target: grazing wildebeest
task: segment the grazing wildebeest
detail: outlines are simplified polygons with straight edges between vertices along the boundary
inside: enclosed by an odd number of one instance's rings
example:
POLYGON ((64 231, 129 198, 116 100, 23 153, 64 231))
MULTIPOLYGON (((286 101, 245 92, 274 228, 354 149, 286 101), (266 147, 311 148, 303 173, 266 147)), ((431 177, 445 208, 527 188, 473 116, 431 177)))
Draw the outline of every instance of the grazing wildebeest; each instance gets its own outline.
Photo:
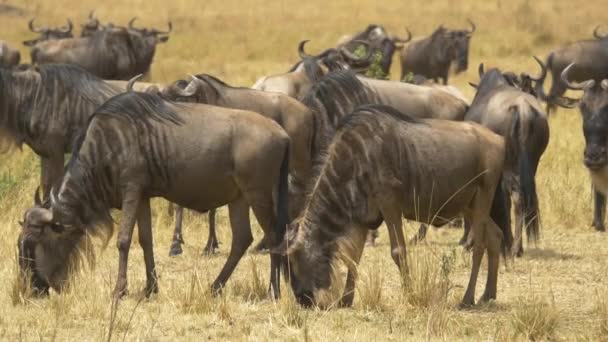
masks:
MULTIPOLYGON (((273 243, 279 244, 288 220, 287 208, 289 137, 278 124, 256 113, 193 103, 176 103, 165 101, 160 96, 129 91, 113 97, 97 109, 80 137, 60 184, 52 190, 47 206, 36 206, 26 211, 18 244, 21 270, 32 275, 30 285, 38 292, 47 293, 50 286, 59 292, 69 281, 70 261, 78 257, 79 248, 89 235, 104 234, 108 239, 114 229, 110 208, 120 208, 122 212, 118 233, 119 267, 114 296, 119 298, 127 294, 127 274, 128 258, 134 226, 137 221, 140 245, 143 249, 147 280, 144 294, 149 295, 158 291, 152 242, 150 198, 161 197, 191 209, 202 211, 228 204, 233 238, 230 254, 221 272, 211 286, 214 291, 220 291, 252 241, 249 213, 251 207, 265 233, 273 243)), ((271 283, 276 297, 279 293, 279 270, 281 255, 271 254, 271 283)))
POLYGON ((56 28, 49 28, 45 26, 41 27, 35 27, 34 24, 35 18, 33 18, 29 21, 28 26, 31 31, 40 35, 38 38, 30 40, 24 41, 23 43, 25 46, 32 47, 36 45, 37 43, 50 40, 57 40, 69 38, 73 37, 72 31, 73 25, 70 19, 67 20, 67 26, 56 28))
POLYGON ((91 36, 41 42, 35 45, 31 51, 32 64, 58 63, 73 64, 78 65, 101 78, 117 80, 128 80, 136 75, 143 74, 148 76, 156 49, 156 45, 167 41, 172 28, 171 21, 167 32, 154 29, 141 29, 133 27, 134 17, 129 23, 129 28, 115 27, 94 31, 91 36))
POLYGON ((593 78, 579 82, 571 81, 569 77, 571 70, 575 69, 576 65, 572 64, 564 69, 561 75, 561 80, 567 88, 571 90, 584 91, 582 98, 574 101, 579 102, 579 108, 581 112, 583 121, 583 131, 585 140, 584 159, 584 163, 590 173, 592 181, 594 196, 594 208, 592 226, 598 231, 605 231, 606 196, 608 193, 608 174, 606 166, 608 165, 607 145, 608 129, 608 117, 606 108, 608 103, 608 80, 605 79, 598 82, 593 78))
POLYGON ((552 77, 552 83, 548 95, 544 93, 543 85, 547 72, 544 71, 537 84, 537 92, 542 99, 547 102, 547 114, 555 110, 557 106, 568 108, 573 108, 577 106, 577 101, 563 96, 567 88, 566 84, 562 81, 560 76, 565 68, 572 63, 575 63, 568 75, 571 81, 580 82, 592 79, 598 83, 608 77, 608 35, 603 36, 598 32, 599 26, 593 31, 594 39, 578 41, 557 49, 550 52, 546 59, 546 67, 550 70, 552 77))
POLYGON ((301 60, 297 63, 286 73, 262 77, 251 87, 254 89, 282 93, 297 99, 301 98, 308 93, 313 84, 317 82, 330 72, 348 69, 350 65, 356 65, 362 68, 369 66, 371 55, 369 48, 366 56, 359 58, 346 49, 328 49, 317 55, 309 55, 304 51, 304 47, 308 40, 300 42, 298 49, 298 53, 301 60), (346 64, 345 59, 351 61, 346 64))
POLYGON ((409 73, 418 74, 433 79, 436 83, 440 77, 445 85, 448 81, 448 74, 452 63, 456 61, 456 73, 465 71, 468 67, 468 58, 470 38, 476 29, 475 24, 469 20, 471 26, 471 30, 455 30, 447 29, 441 26, 434 31, 432 35, 426 38, 410 42, 408 46, 403 49, 401 55, 401 80, 409 73))
POLYGON ((106 83, 102 80, 76 66, 66 65, 49 65, 35 66, 24 70, 0 69, 0 130, 3 143, 19 146, 25 143, 41 158, 41 184, 44 196, 47 196, 52 184, 61 178, 64 166, 64 154, 71 152, 72 142, 78 131, 84 127, 95 110, 108 99, 124 90, 106 83))
MULTIPOLYGON (((162 97, 173 101, 201 103, 223 107, 252 111, 271 119, 280 124, 291 139, 290 160, 290 172, 291 182, 306 182, 310 176, 312 163, 311 158, 311 147, 314 130, 314 118, 311 110, 298 101, 284 94, 259 91, 248 88, 233 87, 211 75, 201 74, 193 77, 189 83, 181 80, 165 88, 161 93, 162 97)), ((176 225, 170 255, 178 255, 182 253, 181 245, 183 241, 182 226, 181 222, 183 209, 178 207, 176 217, 176 225)), ((209 214, 210 227, 209 238, 203 252, 212 254, 217 246, 217 238, 215 232, 214 217, 215 211, 211 210, 209 214)), ((263 243, 257 247, 264 247, 263 243)))
POLYGON ((18 65, 20 61, 20 51, 9 46, 7 42, 0 40, 0 67, 13 67, 18 65))
MULTIPOLYGON (((528 240, 537 241, 540 236, 540 214, 536 186, 535 177, 540 160, 549 142, 549 128, 547 116, 537 98, 511 85, 505 76, 497 69, 492 69, 487 72, 483 71, 483 63, 479 68, 480 81, 476 94, 466 115, 465 120, 477 122, 504 137, 512 133, 511 140, 516 141, 520 149, 515 153, 512 165, 506 165, 503 180, 503 187, 507 196, 506 202, 510 213, 512 200, 515 210, 515 230, 513 248, 513 254, 520 257, 523 253, 522 232, 524 226, 528 240), (520 130, 515 132, 511 131, 511 122, 514 115, 518 117, 520 124, 520 130)), ((462 243, 466 239, 466 231, 462 243)))
MULTIPOLYGON (((379 63, 380 68, 384 75, 388 75, 389 74, 392 63, 393 56, 396 50, 401 49, 412 39, 412 33, 407 29, 408 38, 401 38, 395 35, 389 35, 382 26, 372 24, 368 26, 366 30, 357 34, 343 36, 338 42, 338 48, 346 47, 349 50, 353 51, 360 46, 362 41, 368 43, 368 49, 371 49, 372 56, 376 56, 374 55, 380 52, 381 56, 379 63)), ((352 65, 355 67, 358 65, 352 65)))
MULTIPOLYGON (((488 279, 481 303, 496 298, 498 266, 502 242, 504 252, 510 241, 503 239, 509 229, 500 181, 506 149, 504 139, 477 123, 414 118, 401 113, 388 106, 369 105, 357 108, 354 113, 342 119, 330 146, 301 216, 288 226, 284 242, 274 251, 289 255, 292 289, 299 302, 305 305, 313 304, 315 290, 328 288, 331 284, 330 274, 339 244, 347 240, 353 247, 353 255, 346 256, 356 265, 360 259, 368 229, 377 229, 384 220, 388 227, 391 255, 401 272, 407 272, 406 249, 402 228, 402 217, 441 226, 462 213, 472 224, 474 240, 471 277, 461 306, 474 306, 476 280, 484 252, 488 251, 488 279)), ((350 306, 354 298, 355 270, 350 267, 341 305, 350 306)))

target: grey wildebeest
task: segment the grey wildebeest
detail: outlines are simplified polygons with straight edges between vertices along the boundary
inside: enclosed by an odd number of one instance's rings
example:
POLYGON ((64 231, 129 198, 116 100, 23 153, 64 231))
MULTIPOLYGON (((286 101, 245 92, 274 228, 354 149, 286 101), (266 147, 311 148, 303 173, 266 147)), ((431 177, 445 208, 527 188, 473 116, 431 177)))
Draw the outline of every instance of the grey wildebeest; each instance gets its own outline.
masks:
MULTIPOLYGON (((504 251, 510 242, 502 236, 508 236, 507 213, 500 183, 505 153, 504 139, 482 126, 471 122, 455 122, 446 120, 418 119, 403 114, 388 106, 368 105, 359 108, 341 120, 334 138, 328 149, 302 215, 288 226, 284 241, 275 251, 289 256, 292 290, 301 304, 310 305, 314 299, 315 290, 328 288, 331 284, 331 270, 339 245, 346 240, 352 244, 353 255, 346 256, 356 265, 360 260, 368 229, 377 229, 384 220, 389 232, 391 256, 401 272, 407 273, 406 250, 402 227, 402 217, 441 226, 462 213, 473 225, 474 239, 471 276, 461 306, 474 305, 476 281, 483 255, 488 252, 488 280, 480 301, 484 302, 496 298, 498 267, 502 241, 504 251)), ((350 266, 341 305, 350 306, 354 298, 355 266, 350 266)))
POLYGON ((471 30, 455 30, 447 29, 441 26, 434 31, 429 37, 411 42, 402 50, 401 57, 401 80, 409 73, 421 75, 433 79, 436 83, 441 77, 443 84, 447 84, 450 67, 454 61, 456 65, 455 73, 466 71, 468 67, 468 58, 470 39, 476 28, 474 23, 469 20, 471 26, 471 30))
POLYGON ((5 41, 0 40, 0 67, 13 67, 18 65, 20 61, 21 56, 19 50, 13 48, 5 41))
POLYGON ((366 56, 359 58, 345 48, 338 49, 328 49, 317 55, 310 55, 305 52, 304 47, 308 40, 300 42, 298 49, 298 53, 301 60, 297 63, 286 73, 261 77, 252 87, 253 89, 266 91, 283 93, 294 98, 299 99, 306 95, 314 83, 320 80, 330 72, 348 69, 350 65, 357 65, 362 68, 367 67, 370 62, 371 52, 369 48, 366 56), (350 60, 348 64, 345 59, 350 60))
POLYGON ((584 40, 575 42, 557 49, 550 52, 546 59, 545 66, 538 60, 539 64, 543 67, 543 73, 537 84, 536 91, 543 100, 547 102, 547 113, 552 112, 558 106, 569 108, 577 107, 578 101, 563 96, 568 86, 562 81, 560 76, 565 68, 572 63, 576 63, 570 71, 568 76, 571 81, 580 82, 592 79, 598 83, 608 77, 608 35, 603 36, 598 32, 599 26, 593 31, 594 39, 584 40), (548 94, 544 93, 543 84, 547 73, 545 69, 549 69, 552 76, 552 83, 548 94))
POLYGON ((20 146, 25 143, 41 158, 41 185, 45 198, 53 183, 61 178, 64 166, 64 154, 71 152, 73 141, 78 131, 84 127, 97 107, 113 96, 124 91, 109 84, 91 74, 75 66, 67 65, 52 65, 48 64, 29 68, 22 70, 0 69, 0 123, 1 139, 4 144, 20 146))
POLYGON ((67 26, 56 28, 50 28, 45 26, 41 27, 35 27, 34 24, 35 18, 33 18, 28 22, 28 26, 31 31, 39 34, 39 37, 35 39, 24 41, 23 43, 25 46, 32 47, 36 45, 37 43, 50 40, 57 40, 69 38, 73 37, 72 31, 73 25, 70 19, 67 20, 67 26))
POLYGON ((152 29, 141 29, 133 27, 134 17, 129 23, 129 28, 116 27, 107 28, 93 32, 90 36, 83 37, 41 42, 35 45, 31 51, 32 63, 37 64, 57 63, 74 64, 104 79, 121 80, 128 80, 137 75, 141 74, 148 75, 158 43, 166 42, 172 29, 172 25, 169 21, 169 31, 163 31, 152 29))
MULTIPOLYGON (((537 241, 540 235, 540 214, 536 186, 535 177, 540 160, 549 142, 549 127, 547 116, 536 97, 511 85, 506 77, 497 69, 492 69, 487 72, 483 71, 483 63, 479 68, 480 81, 476 94, 466 115, 465 120, 477 122, 504 137, 513 133, 510 139, 516 142, 520 148, 514 155, 514 159, 510 165, 505 165, 505 172, 502 185, 507 196, 506 202, 509 212, 513 201, 515 216, 515 230, 513 248, 513 254, 519 256, 523 255, 522 231, 524 227, 529 241, 537 241), (513 116, 517 117, 520 123, 518 131, 511 131, 511 124, 513 116)), ((465 225, 465 235, 461 242, 465 242, 467 225, 465 225)))
MULTIPOLYGON (((78 256, 79 247, 86 242, 89 235, 104 235, 108 241, 113 229, 113 221, 110 215, 110 208, 120 208, 122 212, 117 238, 119 266, 114 296, 118 299, 127 293, 127 266, 134 225, 138 225, 139 242, 143 250, 147 278, 145 294, 149 295, 158 291, 153 249, 150 201, 151 197, 163 197, 170 201, 194 210, 205 211, 228 203, 233 239, 230 254, 222 270, 211 286, 214 291, 221 290, 252 241, 249 213, 250 206, 271 242, 279 243, 288 222, 287 206, 289 137, 278 124, 256 113, 192 103, 173 103, 151 94, 134 92, 129 85, 127 92, 113 97, 97 109, 79 139, 59 185, 54 187, 46 206, 38 205, 26 211, 18 243, 21 269, 32 276, 29 283, 37 292, 46 293, 50 287, 59 291, 68 283, 69 267, 78 256)), ((282 256, 271 254, 271 283, 276 297, 279 293, 279 268, 282 256)))
MULTIPOLYGON (((280 124, 291 139, 290 158, 290 174, 291 182, 305 183, 310 176, 312 163, 311 158, 311 149, 314 130, 314 118, 311 110, 298 101, 284 94, 260 91, 247 88, 233 87, 210 75, 201 74, 193 77, 190 82, 180 80, 167 87, 161 92, 161 96, 169 100, 183 102, 194 102, 236 109, 246 110, 258 113, 280 124)), ((176 214, 176 225, 170 255, 177 255, 182 253, 181 245, 183 241, 182 226, 183 209, 179 207, 176 214)), ((206 253, 212 253, 217 246, 217 238, 215 233, 214 216, 216 212, 212 209, 209 213, 210 231, 206 247, 202 250, 206 253)), ((263 242, 258 247, 264 247, 263 242)))
POLYGON ((585 140, 584 159, 584 164, 590 173, 592 181, 594 196, 594 208, 592 226, 599 231, 605 231, 606 194, 608 195, 608 94, 608 80, 606 79, 597 82, 594 78, 578 82, 569 80, 569 74, 571 70, 575 69, 576 65, 572 64, 564 69, 561 75, 561 80, 569 90, 584 91, 582 98, 577 101, 582 115, 583 123, 583 131, 585 140))
POLYGON ((81 26, 81 37, 85 37, 93 35, 97 31, 107 29, 111 29, 115 27, 112 23, 107 23, 109 24, 102 25, 96 15, 94 10, 92 10, 86 20, 81 26))

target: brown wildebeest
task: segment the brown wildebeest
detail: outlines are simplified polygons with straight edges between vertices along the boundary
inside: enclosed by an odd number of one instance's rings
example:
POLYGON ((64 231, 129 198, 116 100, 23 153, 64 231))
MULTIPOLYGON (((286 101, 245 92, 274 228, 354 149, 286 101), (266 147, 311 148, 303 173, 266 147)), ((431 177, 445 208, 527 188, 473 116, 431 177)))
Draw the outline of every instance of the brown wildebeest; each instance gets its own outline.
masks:
MULTIPOLYGON (((357 65, 362 68, 369 66, 371 57, 371 49, 369 49, 366 56, 359 58, 345 48, 337 49, 328 49, 317 55, 309 55, 304 51, 304 47, 308 40, 300 42, 298 49, 298 53, 301 60, 297 63, 286 73, 262 77, 251 87, 254 89, 282 93, 297 99, 301 98, 308 93, 313 84, 321 80, 330 72, 349 69, 349 65, 357 65)), ((360 43, 367 44, 365 41, 360 43)))
POLYGON ((28 26, 31 31, 40 35, 38 38, 30 40, 24 41, 23 43, 25 46, 32 47, 41 42, 52 40, 59 40, 73 37, 72 31, 73 25, 70 19, 67 19, 67 26, 60 27, 56 28, 50 28, 45 26, 41 27, 35 27, 34 24, 35 18, 33 18, 28 22, 28 26))
MULTIPOLYGON (((543 67, 543 73, 537 83, 536 90, 540 97, 547 102, 547 114, 554 110, 556 105, 567 108, 573 108, 578 105, 578 101, 563 96, 568 86, 562 81, 560 76, 565 68, 570 64, 575 63, 568 74, 571 81, 581 82, 592 79, 598 83, 608 77, 608 35, 602 36, 598 31, 599 27, 596 27, 593 33, 595 39, 584 40, 575 42, 552 51, 546 58, 546 67, 543 67), (544 80, 547 74, 546 68, 548 68, 552 76, 552 84, 548 95, 545 94, 543 87, 544 80)), ((544 65, 539 59, 539 64, 544 65)))
POLYGON ((0 40, 0 67, 14 67, 18 65, 20 61, 20 53, 18 49, 13 48, 5 41, 0 40))
POLYGON ((67 65, 42 65, 21 70, 0 69, 0 138, 3 142, 20 147, 24 142, 41 158, 41 184, 44 196, 47 196, 53 183, 61 178, 64 167, 64 153, 71 153, 73 140, 80 129, 84 128, 95 109, 111 97, 124 91, 75 66, 67 65))
MULTIPOLYGON (((316 83, 303 100, 303 103, 313 110, 316 126, 312 149, 313 153, 313 165, 319 165, 321 156, 331 140, 340 119, 350 113, 358 106, 369 104, 380 104, 389 105, 401 111, 418 118, 435 118, 462 121, 468 108, 467 102, 445 91, 430 87, 420 86, 393 81, 378 80, 355 75, 352 71, 340 71, 328 75, 325 79, 316 83)), ((295 195, 291 197, 294 213, 300 212, 304 204, 304 195, 307 191, 305 187, 292 184, 290 191, 295 195)), ((373 244, 374 233, 371 234, 369 243, 373 244)))
MULTIPOLYGON (((32 281, 27 285, 44 294, 51 287, 59 292, 67 283, 70 261, 78 256, 79 247, 90 235, 103 234, 109 237, 113 229, 110 208, 121 208, 122 212, 117 239, 119 254, 119 268, 114 295, 117 299, 127 294, 127 265, 134 225, 138 223, 139 241, 144 253, 147 279, 145 293, 149 295, 158 291, 152 242, 150 203, 151 197, 163 197, 170 201, 197 211, 205 211, 228 203, 233 239, 230 254, 221 272, 211 286, 214 291, 220 291, 252 241, 249 213, 250 206, 271 243, 278 243, 288 219, 287 209, 289 137, 278 124, 255 113, 200 104, 167 102, 157 95, 128 91, 109 100, 96 110, 82 134, 60 184, 52 191, 48 205, 35 207, 26 211, 18 243, 21 268, 26 274, 31 272, 32 281)), ((275 297, 279 295, 279 268, 282 256, 271 254, 271 282, 275 297)))
MULTIPOLYGON (((471 277, 461 305, 470 306, 474 304, 476 280, 484 252, 488 251, 488 279, 481 302, 496 298, 498 266, 502 240, 504 250, 510 243, 504 236, 508 237, 507 213, 500 182, 505 156, 505 140, 477 123, 429 119, 421 120, 403 114, 388 106, 369 105, 357 108, 354 113, 342 119, 324 161, 301 216, 289 226, 283 244, 274 251, 289 255, 292 290, 301 304, 310 305, 314 299, 314 290, 329 288, 332 263, 341 240, 350 240, 355 254, 348 256, 355 264, 359 263, 368 229, 377 229, 384 220, 388 228, 392 258, 402 272, 407 272, 405 243, 402 228, 402 217, 441 226, 462 213, 472 224, 474 240, 471 277)), ((350 268, 341 305, 350 306, 354 297, 355 271, 350 268)))
MULTIPOLYGON (((284 94, 255 90, 248 88, 233 87, 211 75, 201 74, 193 77, 189 83, 181 80, 164 89, 161 93, 161 97, 174 101, 203 103, 223 107, 253 111, 273 120, 281 125, 291 139, 290 174, 291 182, 305 182, 309 179, 311 171, 311 149, 314 130, 314 118, 311 110, 298 101, 284 94)), ((182 208, 178 207, 175 231, 169 255, 178 255, 182 253, 181 245, 183 241, 182 226, 182 208)), ((203 252, 212 254, 217 246, 217 238, 215 232, 214 217, 215 211, 209 211, 210 228, 209 238, 203 252)), ((262 243, 257 248, 262 249, 266 245, 262 243)))
POLYGON ((39 42, 31 50, 32 64, 45 64, 56 63, 75 64, 103 79, 118 80, 128 80, 137 75, 142 74, 148 76, 155 53, 157 44, 168 41, 172 26, 171 22, 168 23, 169 31, 163 31, 152 29, 141 29, 133 26, 135 17, 129 23, 128 28, 118 27, 107 28, 93 32, 91 36, 39 42))
POLYGON ((468 20, 472 30, 455 30, 447 29, 441 26, 434 31, 430 37, 410 42, 408 46, 402 50, 401 57, 401 80, 409 73, 421 75, 433 79, 436 83, 440 77, 445 85, 448 81, 448 74, 452 63, 456 61, 456 73, 466 71, 468 67, 468 58, 470 39, 477 28, 472 21, 468 20))
POLYGON ((583 131, 585 140, 584 159, 584 163, 591 176, 594 195, 594 208, 592 226, 598 231, 605 231, 606 196, 608 193, 608 174, 606 166, 608 165, 608 145, 607 141, 608 133, 608 117, 606 109, 608 102, 608 80, 605 79, 598 82, 594 79, 585 80, 581 82, 571 81, 569 77, 570 73, 577 65, 571 64, 562 71, 561 80, 569 90, 584 91, 582 98, 573 101, 579 104, 579 108, 581 112, 583 121, 583 131))
POLYGON ((514 157, 512 165, 506 165, 503 186, 507 195, 507 206, 510 212, 512 199, 515 210, 515 234, 512 254, 519 256, 523 255, 522 232, 524 226, 528 240, 537 241, 540 236, 540 213, 536 188, 535 177, 540 160, 548 144, 550 135, 547 116, 536 97, 509 84, 508 80, 497 68, 484 72, 482 63, 479 68, 480 83, 472 103, 466 115, 465 120, 479 123, 504 137, 508 134, 514 134, 510 139, 516 141, 520 149, 514 157), (514 115, 518 117, 520 124, 520 130, 515 132, 511 131, 511 122, 514 115))

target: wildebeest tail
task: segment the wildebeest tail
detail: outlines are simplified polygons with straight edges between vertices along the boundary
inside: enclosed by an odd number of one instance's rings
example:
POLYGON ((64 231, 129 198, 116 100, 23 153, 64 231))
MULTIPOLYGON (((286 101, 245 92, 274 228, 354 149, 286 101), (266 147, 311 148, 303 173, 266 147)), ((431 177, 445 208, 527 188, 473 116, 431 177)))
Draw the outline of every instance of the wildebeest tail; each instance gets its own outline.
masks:
POLYGON ((491 218, 500 229, 503 235, 502 244, 502 252, 503 256, 506 256, 508 251, 511 249, 513 241, 513 236, 510 221, 510 214, 508 211, 506 203, 506 194, 503 188, 503 177, 502 175, 498 184, 497 184, 492 204, 490 215, 491 218))
MULTIPOLYGON (((533 167, 527 144, 527 137, 531 136, 535 120, 527 120, 528 125, 522 125, 518 106, 513 106, 508 110, 512 113, 513 122, 508 136, 507 149, 507 160, 516 172, 518 180, 519 191, 524 210, 524 224, 528 239, 536 242, 540 237, 540 221, 535 180, 535 167, 533 167)), ((539 115, 533 107, 531 112, 535 115, 539 115)))

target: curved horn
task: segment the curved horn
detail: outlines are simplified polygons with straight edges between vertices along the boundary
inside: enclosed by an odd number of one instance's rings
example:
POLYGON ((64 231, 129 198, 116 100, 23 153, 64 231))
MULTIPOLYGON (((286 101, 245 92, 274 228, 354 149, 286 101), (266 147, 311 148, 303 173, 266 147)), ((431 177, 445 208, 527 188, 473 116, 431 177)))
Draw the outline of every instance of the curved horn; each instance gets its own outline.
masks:
POLYGON ((600 85, 603 90, 608 90, 608 79, 603 79, 600 85))
POLYGON ((172 30, 172 22, 170 21, 169 20, 168 25, 169 30, 167 31, 161 31, 156 29, 152 29, 151 32, 153 32, 155 34, 169 34, 172 30))
POLYGON ((131 92, 133 91, 133 87, 136 82, 144 75, 142 74, 138 74, 129 80, 127 84, 126 89, 127 92, 131 92))
POLYGON ((45 30, 44 29, 40 28, 35 28, 34 26, 34 22, 36 18, 34 17, 28 22, 28 26, 30 30, 31 31, 37 33, 41 33, 45 30))
POLYGON ((65 33, 69 33, 71 32, 73 28, 73 24, 71 20, 68 17, 67 22, 67 27, 63 27, 59 29, 60 32, 65 33))
POLYGON ((478 87, 478 85, 472 82, 468 82, 469 86, 470 86, 475 89, 479 88, 478 87))
POLYGON ((476 26, 473 21, 469 18, 467 18, 467 22, 470 24, 471 28, 471 30, 466 32, 469 34, 473 34, 476 30, 476 26))
POLYGON ((93 19, 95 19, 95 10, 91 10, 89 14, 88 18, 92 20, 93 19))
POLYGON ((593 34, 596 39, 603 39, 607 37, 608 35, 607 36, 603 36, 599 34, 599 31, 600 25, 599 25, 594 29, 593 34))
POLYGON ((57 202, 54 191, 53 187, 49 193, 50 198, 51 206, 54 206, 57 202))
POLYGON ((409 36, 405 39, 403 39, 396 37, 393 40, 396 42, 403 43, 407 43, 412 40, 412 35, 409 29, 406 27, 405 29, 408 35, 409 36))
POLYGON ((562 81, 569 88, 567 89, 576 90, 583 90, 587 89, 591 87, 595 84, 595 80, 588 80, 578 83, 580 82, 570 82, 568 78, 568 74, 573 66, 576 64, 574 63, 570 63, 562 72, 560 77, 562 81))
POLYGON ((193 79, 191 81, 185 89, 175 85, 178 81, 175 83, 170 87, 174 93, 181 97, 190 97, 194 95, 196 93, 198 86, 190 87, 191 84, 197 85, 201 80, 196 77, 196 76, 191 75, 189 76, 193 79))
POLYGON ((484 64, 482 63, 480 63, 478 69, 479 78, 481 79, 485 73, 484 68, 484 64))
POLYGON ((298 54, 301 59, 311 58, 316 57, 308 54, 304 51, 304 47, 307 42, 309 42, 309 40, 304 40, 300 42, 298 48, 298 54))
POLYGON ((137 30, 134 26, 133 28, 133 23, 136 21, 137 17, 133 17, 128 23, 128 28, 132 30, 137 30))
POLYGON ((541 69, 541 73, 540 76, 536 77, 534 77, 530 75, 528 75, 529 78, 534 81, 540 82, 544 81, 545 78, 547 73, 547 69, 543 62, 536 56, 532 56, 539 65, 541 69))
POLYGON ((39 185, 36 189, 34 196, 35 204, 36 206, 40 206, 42 205, 42 201, 40 195, 40 187, 39 185))
POLYGON ((344 45, 340 49, 341 54, 347 58, 353 61, 361 62, 363 61, 367 61, 371 58, 372 54, 372 50, 370 45, 368 42, 361 40, 353 40, 353 42, 356 42, 366 46, 366 55, 363 57, 359 57, 354 54, 348 50, 344 45))

